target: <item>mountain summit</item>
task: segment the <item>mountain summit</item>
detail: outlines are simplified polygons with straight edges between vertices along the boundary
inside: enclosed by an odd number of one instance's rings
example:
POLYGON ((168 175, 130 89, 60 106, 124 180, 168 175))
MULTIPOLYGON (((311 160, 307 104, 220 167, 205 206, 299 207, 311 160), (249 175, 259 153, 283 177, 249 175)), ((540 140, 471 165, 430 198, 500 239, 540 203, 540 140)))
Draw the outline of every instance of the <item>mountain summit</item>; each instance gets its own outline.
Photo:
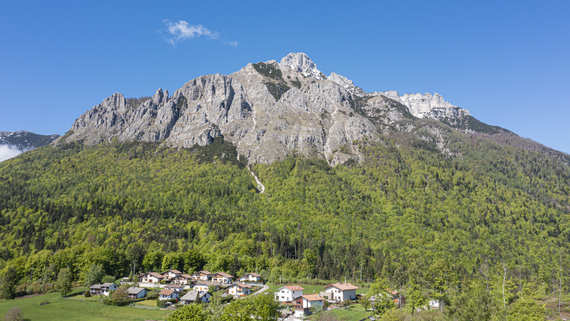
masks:
POLYGON ((231 75, 212 74, 199 77, 188 82, 170 96, 167 90, 158 89, 152 97, 126 98, 121 93, 115 93, 77 119, 68 133, 59 139, 58 143, 79 141, 89 145, 116 140, 123 142, 131 141, 158 142, 171 147, 188 147, 211 144, 218 137, 236 146, 238 154, 250 163, 270 163, 292 154, 322 158, 332 166, 350 161, 363 160, 360 144, 378 142, 389 136, 408 135, 432 145, 441 152, 451 155, 458 154, 448 146, 453 132, 459 132, 465 135, 485 135, 503 143, 515 144, 528 149, 553 151, 531 141, 525 140, 504 129, 479 122, 466 110, 451 104, 438 94, 412 94, 400 95, 394 91, 365 92, 349 79, 336 73, 325 76, 306 53, 289 53, 278 62, 274 60, 249 64, 231 75))

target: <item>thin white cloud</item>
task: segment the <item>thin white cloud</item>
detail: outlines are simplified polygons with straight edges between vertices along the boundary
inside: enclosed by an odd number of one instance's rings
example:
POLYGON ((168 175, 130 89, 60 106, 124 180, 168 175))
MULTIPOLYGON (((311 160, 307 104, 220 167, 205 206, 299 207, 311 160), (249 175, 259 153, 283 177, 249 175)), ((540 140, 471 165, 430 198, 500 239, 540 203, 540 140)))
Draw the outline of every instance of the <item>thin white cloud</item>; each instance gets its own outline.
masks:
MULTIPOLYGON (((177 43, 184 40, 202 37, 204 37, 216 40, 220 38, 219 32, 211 30, 201 24, 193 25, 184 20, 179 20, 175 22, 165 19, 163 21, 166 27, 166 32, 168 35, 167 40, 173 47, 177 43)), ((224 44, 230 46, 235 47, 239 46, 237 41, 225 41, 224 44)))
POLYGON ((173 22, 169 20, 164 20, 169 35, 168 42, 173 45, 180 41, 204 36, 211 39, 219 39, 219 33, 211 30, 207 28, 202 25, 190 25, 186 20, 180 20, 176 22, 173 22))
POLYGON ((0 145, 0 162, 15 157, 21 153, 23 152, 20 150, 9 145, 0 145))

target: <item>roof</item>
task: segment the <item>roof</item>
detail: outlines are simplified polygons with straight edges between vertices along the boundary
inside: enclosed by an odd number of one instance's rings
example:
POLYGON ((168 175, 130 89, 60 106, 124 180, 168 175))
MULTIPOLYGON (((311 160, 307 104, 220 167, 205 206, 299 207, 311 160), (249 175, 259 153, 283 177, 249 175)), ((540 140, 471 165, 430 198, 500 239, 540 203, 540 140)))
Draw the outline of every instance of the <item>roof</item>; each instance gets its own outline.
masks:
POLYGON ((183 273, 175 269, 172 269, 166 272, 171 272, 177 274, 181 274, 183 273))
POLYGON ((301 291, 305 289, 301 287, 296 285, 287 285, 282 288, 286 288, 293 291, 301 291))
POLYGON ((252 288, 252 286, 247 284, 237 283, 239 284, 234 284, 234 286, 237 286, 243 288, 252 288))
POLYGON ((212 273, 206 270, 202 270, 204 271, 200 271, 199 274, 205 274, 209 275, 212 274, 212 273))
POLYGON ((261 277, 261 275, 256 273, 247 273, 243 275, 245 276, 249 276, 249 275, 257 277, 261 277))
POLYGON ((198 298, 198 291, 195 290, 191 290, 183 296, 181 298, 182 301, 196 301, 198 298))
POLYGON ((196 283, 195 286, 205 286, 209 287, 211 285, 204 283, 196 283))
POLYGON ((223 272, 218 272, 214 274, 219 275, 223 277, 229 278, 233 278, 233 276, 227 273, 223 272))
POLYGON ((160 291, 160 295, 167 296, 169 296, 173 294, 174 292, 173 290, 167 289, 163 289, 160 291))
POLYGON ((181 277, 183 278, 190 279, 191 277, 191 275, 187 274, 182 274, 181 277))
POLYGON ((164 278, 163 275, 160 274, 155 272, 150 272, 146 275, 154 276, 152 277, 160 278, 160 279, 164 278))
POLYGON ((326 288, 330 288, 333 287, 343 291, 355 290, 359 288, 358 287, 349 283, 336 283, 328 285, 327 284, 326 288))
POLYGON ((114 286, 114 283, 104 283, 100 285, 103 287, 109 287, 114 286))
POLYGON ((130 287, 127 289, 127 293, 130 294, 135 294, 135 295, 139 293, 144 290, 145 290, 144 288, 134 287, 130 287))
POLYGON ((303 298, 309 301, 323 301, 323 299, 320 295, 316 294, 307 294, 302 296, 303 298))
POLYGON ((99 289, 103 286, 100 284, 94 284, 90 286, 90 289, 99 289))

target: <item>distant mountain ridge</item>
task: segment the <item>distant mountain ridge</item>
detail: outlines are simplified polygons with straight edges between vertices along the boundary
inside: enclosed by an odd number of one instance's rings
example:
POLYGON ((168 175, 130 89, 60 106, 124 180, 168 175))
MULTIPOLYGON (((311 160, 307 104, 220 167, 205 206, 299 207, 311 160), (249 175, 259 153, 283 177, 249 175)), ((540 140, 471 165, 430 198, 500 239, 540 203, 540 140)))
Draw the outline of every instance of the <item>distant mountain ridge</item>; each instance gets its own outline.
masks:
POLYGON ((47 145, 51 143, 60 136, 58 135, 44 135, 36 134, 31 132, 23 131, 7 132, 9 131, 0 131, 0 161, 2 161, 14 157, 23 152, 47 145))
POLYGON ((170 96, 168 92, 160 89, 151 97, 137 99, 124 97, 121 93, 115 93, 77 119, 68 133, 59 139, 56 143, 79 142, 89 145, 116 140, 120 142, 157 142, 170 147, 187 148, 197 145, 204 146, 210 144, 217 138, 222 138, 235 146, 240 157, 244 157, 250 163, 270 163, 294 155, 323 158, 332 166, 350 161, 362 161, 363 155, 358 145, 362 143, 380 143, 387 137, 410 135, 432 145, 441 152, 450 155, 459 155, 459 151, 450 149, 449 142, 453 134, 484 136, 501 144, 510 144, 518 147, 546 153, 569 160, 567 155, 522 138, 505 129, 480 122, 465 109, 451 104, 438 94, 411 94, 399 95, 396 91, 365 92, 346 77, 332 72, 327 78, 305 53, 290 53, 278 62, 274 60, 249 64, 231 75, 204 75, 188 82, 170 96))

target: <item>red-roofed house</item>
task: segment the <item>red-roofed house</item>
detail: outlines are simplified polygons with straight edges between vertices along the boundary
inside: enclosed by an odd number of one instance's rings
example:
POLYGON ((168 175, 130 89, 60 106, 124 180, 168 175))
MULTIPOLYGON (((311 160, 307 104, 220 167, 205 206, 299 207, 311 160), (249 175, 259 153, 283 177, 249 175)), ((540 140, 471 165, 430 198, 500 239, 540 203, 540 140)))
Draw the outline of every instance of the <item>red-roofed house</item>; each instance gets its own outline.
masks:
POLYGON ((293 285, 288 285, 281 288, 280 288, 278 292, 275 292, 275 300, 279 302, 291 302, 300 297, 303 295, 303 288, 299 286, 293 285))
POLYGON ((322 293, 323 297, 331 301, 339 302, 343 302, 349 300, 356 300, 356 290, 359 288, 349 283, 335 283, 326 286, 324 292, 322 293))
POLYGON ((164 276, 158 273, 154 272, 151 272, 144 274, 141 279, 141 282, 148 283, 152 283, 156 284, 161 282, 164 278, 164 276))

